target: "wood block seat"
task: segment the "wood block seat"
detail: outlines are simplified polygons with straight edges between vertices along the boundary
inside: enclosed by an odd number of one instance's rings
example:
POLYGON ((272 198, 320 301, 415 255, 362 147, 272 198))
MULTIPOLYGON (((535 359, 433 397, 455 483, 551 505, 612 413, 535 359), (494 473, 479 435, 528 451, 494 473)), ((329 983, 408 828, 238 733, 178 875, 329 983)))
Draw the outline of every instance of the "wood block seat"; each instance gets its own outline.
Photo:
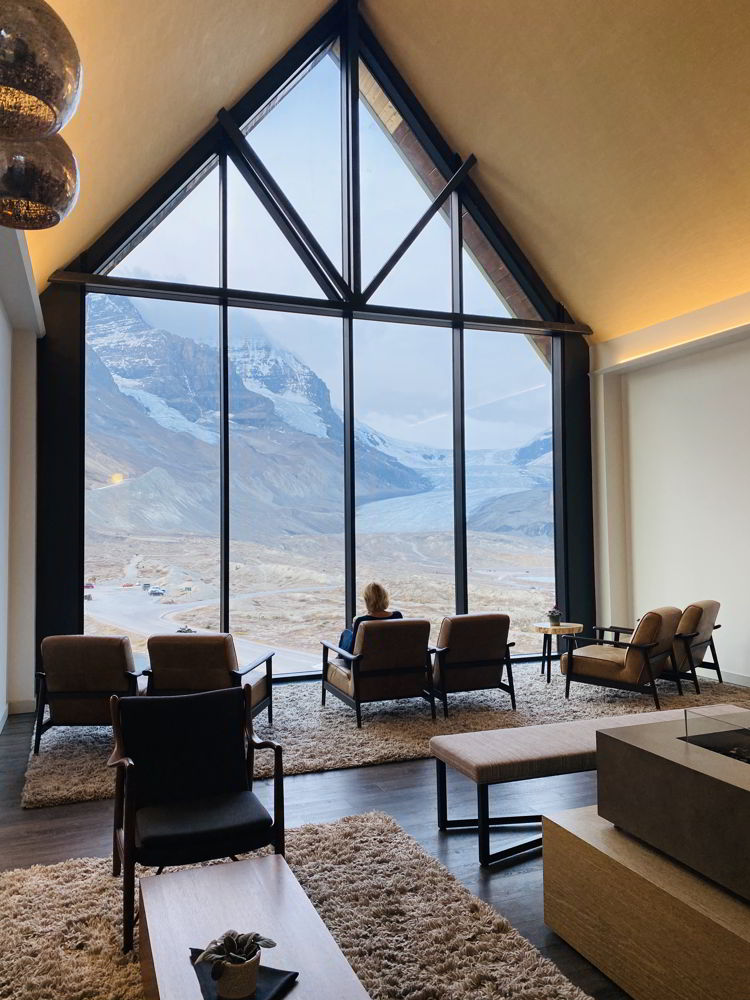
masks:
MULTIPOLYGON (((440 831, 478 829, 480 864, 484 867, 518 858, 541 849, 541 837, 536 837, 509 848, 492 853, 490 849, 490 832, 492 828, 541 824, 542 815, 491 817, 489 813, 489 785, 596 769, 596 731, 631 725, 682 719, 685 711, 677 709, 667 711, 639 713, 513 728, 431 737, 430 750, 436 761, 438 826, 440 831), (446 769, 447 765, 477 784, 477 818, 448 819, 446 769)), ((712 706, 712 715, 740 711, 735 706, 712 706)))

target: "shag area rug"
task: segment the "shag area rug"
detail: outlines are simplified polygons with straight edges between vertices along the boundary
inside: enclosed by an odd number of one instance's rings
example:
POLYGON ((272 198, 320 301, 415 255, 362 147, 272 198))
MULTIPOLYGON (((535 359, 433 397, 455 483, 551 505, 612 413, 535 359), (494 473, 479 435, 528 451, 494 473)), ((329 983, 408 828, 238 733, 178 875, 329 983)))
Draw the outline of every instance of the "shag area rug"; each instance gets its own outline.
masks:
MULTIPOLYGON (((429 739, 433 735, 512 727, 654 710, 653 700, 641 694, 583 685, 573 686, 568 702, 564 697, 564 678, 558 674, 548 686, 539 673, 539 665, 531 663, 514 668, 517 711, 512 711, 508 694, 496 690, 449 696, 449 718, 444 720, 440 703, 437 707, 437 722, 432 723, 428 702, 416 699, 386 702, 363 706, 363 726, 357 730, 354 711, 329 694, 325 708, 320 705, 320 683, 278 684, 274 689, 274 726, 268 727, 264 713, 254 720, 257 737, 273 739, 283 745, 285 774, 297 774, 429 757, 429 739)), ((115 776, 105 763, 112 749, 112 732, 104 727, 76 728, 54 728, 43 734, 40 755, 30 754, 22 800, 25 809, 113 797, 115 776)), ((750 688, 701 680, 701 697, 689 692, 680 698, 673 683, 659 682, 662 708, 687 708, 725 702, 750 708, 750 688)), ((269 777, 272 766, 272 754, 260 751, 256 758, 256 777, 269 777)))
MULTIPOLYGON (((572 984, 501 916, 466 890, 441 864, 427 855, 392 819, 378 812, 288 831, 287 861, 373 1000, 588 1000, 585 994, 572 984)), ((77 859, 50 866, 37 866, 0 874, 0 998, 22 1000, 143 1000, 137 952, 125 957, 121 951, 121 883, 111 876, 108 860, 77 859)))

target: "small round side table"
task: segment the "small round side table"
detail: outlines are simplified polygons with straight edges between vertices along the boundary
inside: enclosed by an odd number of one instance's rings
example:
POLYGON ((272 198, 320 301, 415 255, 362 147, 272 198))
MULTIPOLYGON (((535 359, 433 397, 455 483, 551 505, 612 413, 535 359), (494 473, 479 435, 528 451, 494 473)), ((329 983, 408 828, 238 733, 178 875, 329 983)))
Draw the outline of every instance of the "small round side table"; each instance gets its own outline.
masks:
POLYGON ((543 633, 543 640, 541 674, 544 674, 546 665, 547 681, 548 685, 551 681, 552 635, 577 634, 583 631, 584 626, 580 623, 562 622, 558 625, 553 625, 548 622, 539 622, 534 624, 530 627, 537 633, 543 633))

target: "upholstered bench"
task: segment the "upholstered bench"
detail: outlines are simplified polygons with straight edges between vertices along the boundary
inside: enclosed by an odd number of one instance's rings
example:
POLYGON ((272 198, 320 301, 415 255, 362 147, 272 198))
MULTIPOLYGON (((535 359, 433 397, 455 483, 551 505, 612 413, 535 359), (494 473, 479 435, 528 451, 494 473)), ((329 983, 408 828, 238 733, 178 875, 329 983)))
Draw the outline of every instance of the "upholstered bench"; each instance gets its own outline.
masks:
MULTIPOLYGON (((541 836, 500 851, 490 853, 490 831, 493 827, 516 826, 541 823, 541 815, 489 817, 489 785, 596 769, 596 734, 599 730, 657 721, 677 720, 684 717, 684 710, 674 710, 622 715, 522 727, 431 737, 430 749, 436 760, 438 828, 443 831, 451 829, 478 829, 480 864, 485 867, 539 850, 542 844, 541 836), (448 819, 446 765, 463 774, 477 785, 478 814, 476 819, 448 819)), ((740 711, 733 705, 713 705, 699 709, 713 715, 740 711)))

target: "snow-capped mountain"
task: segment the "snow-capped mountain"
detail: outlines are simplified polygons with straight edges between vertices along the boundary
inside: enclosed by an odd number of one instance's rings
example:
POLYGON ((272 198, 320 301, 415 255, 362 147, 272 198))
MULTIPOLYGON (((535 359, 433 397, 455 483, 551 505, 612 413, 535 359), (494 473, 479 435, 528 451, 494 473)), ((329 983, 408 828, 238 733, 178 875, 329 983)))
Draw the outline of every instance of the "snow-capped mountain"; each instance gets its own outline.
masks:
MULTIPOLYGON (((87 304, 87 520, 91 530, 131 532, 181 531, 203 534, 217 532, 219 465, 219 358, 217 348, 176 331, 152 328, 130 298, 91 294, 87 304), (123 474, 126 481, 108 488, 114 472, 123 474)), ((232 537, 255 539, 286 533, 341 531, 343 486, 343 422, 325 383, 308 365, 267 337, 259 324, 243 338, 232 342, 229 361, 232 537)), ((359 423, 355 427, 357 518, 359 531, 451 530, 453 451, 397 440, 359 423)), ((470 528, 543 534, 551 483, 551 434, 547 431, 519 449, 468 451, 466 455, 467 505, 470 528)))

